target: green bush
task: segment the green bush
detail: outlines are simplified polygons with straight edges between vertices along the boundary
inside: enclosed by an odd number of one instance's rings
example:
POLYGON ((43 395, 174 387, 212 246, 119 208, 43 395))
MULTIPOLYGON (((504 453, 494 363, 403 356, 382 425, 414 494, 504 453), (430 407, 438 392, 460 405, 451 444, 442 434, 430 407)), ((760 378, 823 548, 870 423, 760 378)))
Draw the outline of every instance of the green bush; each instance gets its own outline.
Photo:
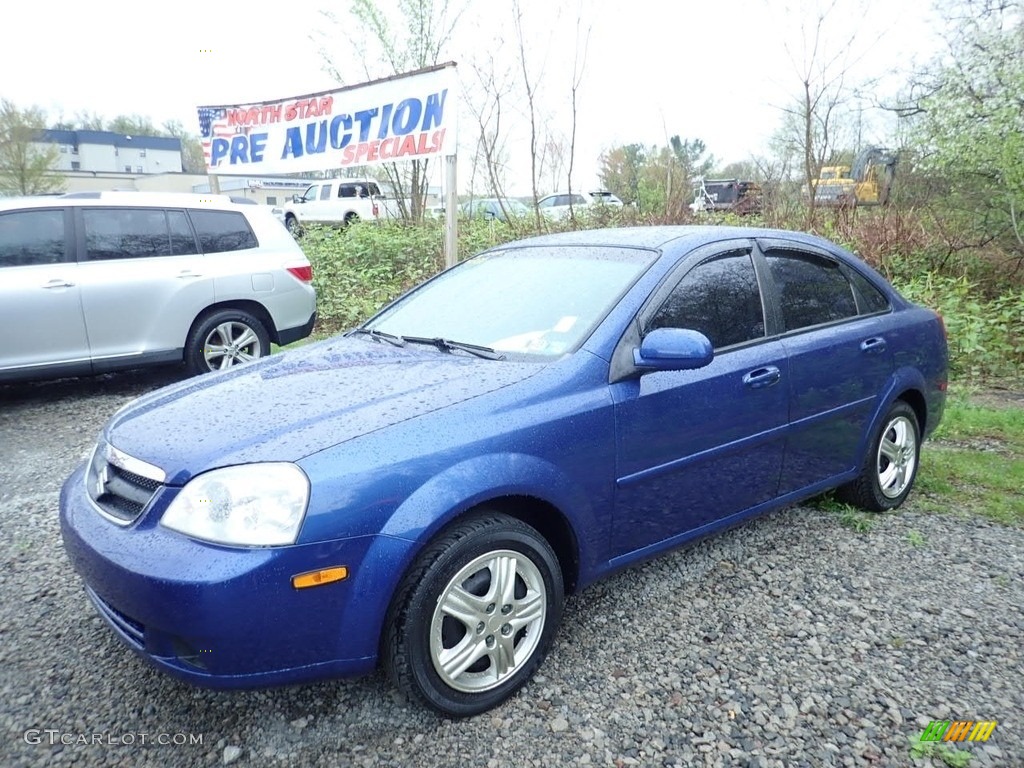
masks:
MULTIPOLYGON (((416 227, 399 222, 356 223, 346 229, 310 226, 299 243, 314 266, 314 285, 318 293, 319 333, 331 333, 356 326, 393 299, 443 268, 444 221, 434 219, 416 227)), ((885 269, 905 296, 942 313, 949 336, 951 374, 955 377, 1018 376, 1024 367, 1024 289, 1007 287, 991 300, 969 277, 945 275, 933 269, 914 270, 914 263, 924 266, 927 258, 919 249, 910 250, 900 232, 880 237, 878 226, 862 233, 833 226, 829 234, 856 252, 860 233, 873 253, 901 254, 885 258, 898 260, 899 269, 885 269), (902 244, 907 251, 894 250, 902 244)), ((536 234, 536 219, 531 217, 505 222, 486 220, 459 220, 459 260, 491 247, 536 234)), ((576 221, 542 222, 543 231, 561 231, 574 228, 653 224, 628 208, 581 211, 576 221)), ((701 223, 757 225, 762 222, 757 217, 703 217, 701 223)))
POLYGON ((955 377, 1000 377, 1018 375, 1024 364, 1024 290, 1009 291, 992 300, 982 299, 980 289, 965 277, 957 278, 928 273, 905 282, 899 282, 897 286, 905 297, 941 312, 946 326, 949 342, 951 375, 955 377))

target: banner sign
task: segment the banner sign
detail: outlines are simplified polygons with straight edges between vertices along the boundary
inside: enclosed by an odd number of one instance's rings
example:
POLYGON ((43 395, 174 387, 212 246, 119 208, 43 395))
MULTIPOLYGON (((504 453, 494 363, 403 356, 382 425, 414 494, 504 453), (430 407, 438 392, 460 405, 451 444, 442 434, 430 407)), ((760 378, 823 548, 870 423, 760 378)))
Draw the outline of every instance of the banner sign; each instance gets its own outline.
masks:
POLYGON ((444 65, 426 70, 315 95, 244 105, 199 107, 198 112, 201 140, 209 174, 270 174, 322 170, 442 156, 455 153, 456 139, 457 87, 454 65, 444 65))

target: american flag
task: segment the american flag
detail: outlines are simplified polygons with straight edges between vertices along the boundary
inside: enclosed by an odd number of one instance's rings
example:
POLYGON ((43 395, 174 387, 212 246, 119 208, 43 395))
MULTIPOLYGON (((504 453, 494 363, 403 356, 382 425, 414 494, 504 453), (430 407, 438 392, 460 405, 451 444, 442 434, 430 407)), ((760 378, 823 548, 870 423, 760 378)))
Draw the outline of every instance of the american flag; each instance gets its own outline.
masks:
POLYGON ((210 107, 198 108, 201 142, 206 163, 209 168, 211 157, 211 143, 214 138, 230 138, 240 132, 238 128, 229 126, 227 122, 227 112, 225 108, 210 107))

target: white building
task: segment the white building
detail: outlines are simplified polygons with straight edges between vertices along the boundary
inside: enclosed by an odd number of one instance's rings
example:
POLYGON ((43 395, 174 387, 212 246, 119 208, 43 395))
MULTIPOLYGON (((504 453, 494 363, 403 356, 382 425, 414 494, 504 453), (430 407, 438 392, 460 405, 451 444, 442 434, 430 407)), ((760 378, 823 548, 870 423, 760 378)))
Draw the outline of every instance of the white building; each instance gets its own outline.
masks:
POLYGON ((40 136, 40 143, 56 145, 59 151, 58 161, 54 168, 57 173, 73 172, 113 174, 125 174, 133 177, 150 174, 182 173, 182 149, 180 139, 168 137, 138 136, 105 131, 69 130, 44 130, 40 136))

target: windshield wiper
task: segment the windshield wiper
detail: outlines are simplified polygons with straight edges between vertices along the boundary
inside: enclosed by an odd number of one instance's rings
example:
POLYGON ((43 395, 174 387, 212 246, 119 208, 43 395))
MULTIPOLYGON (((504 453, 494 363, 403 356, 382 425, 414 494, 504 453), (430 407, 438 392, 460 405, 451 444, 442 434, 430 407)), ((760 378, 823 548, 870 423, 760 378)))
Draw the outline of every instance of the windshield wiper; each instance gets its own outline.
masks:
POLYGON ((379 330, 363 328, 356 328, 346 335, 365 334, 376 340, 386 342, 399 347, 404 347, 406 341, 403 337, 379 331, 379 330))
POLYGON ((432 338, 426 337, 402 336, 404 340, 411 343, 432 345, 439 350, 451 353, 455 350, 461 350, 489 360, 504 360, 505 356, 488 347, 436 337, 432 338))

